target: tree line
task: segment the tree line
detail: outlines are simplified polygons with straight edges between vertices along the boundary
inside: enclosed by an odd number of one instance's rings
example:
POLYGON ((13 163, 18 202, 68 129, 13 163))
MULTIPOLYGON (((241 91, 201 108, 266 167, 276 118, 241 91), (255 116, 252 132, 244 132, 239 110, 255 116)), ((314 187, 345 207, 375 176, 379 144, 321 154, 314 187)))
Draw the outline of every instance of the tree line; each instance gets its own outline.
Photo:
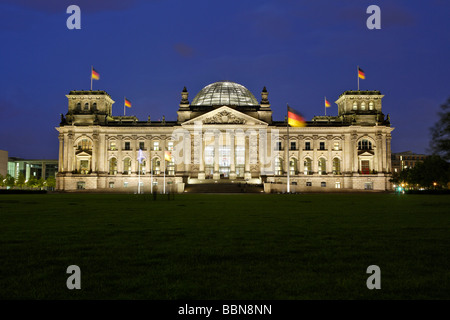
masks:
POLYGON ((50 176, 46 179, 42 178, 38 179, 34 176, 31 176, 27 181, 23 173, 20 173, 17 179, 7 173, 6 177, 0 174, 0 187, 7 188, 17 188, 22 189, 27 188, 34 189, 38 189, 43 190, 41 189, 53 190, 56 185, 56 180, 55 176, 50 176))
POLYGON ((422 188, 431 189, 450 189, 450 101, 450 97, 440 108, 438 121, 431 129, 431 142, 430 147, 432 155, 428 157, 422 162, 416 164, 414 168, 404 169, 399 172, 393 174, 391 182, 398 185, 404 185, 411 189, 418 189, 422 188))

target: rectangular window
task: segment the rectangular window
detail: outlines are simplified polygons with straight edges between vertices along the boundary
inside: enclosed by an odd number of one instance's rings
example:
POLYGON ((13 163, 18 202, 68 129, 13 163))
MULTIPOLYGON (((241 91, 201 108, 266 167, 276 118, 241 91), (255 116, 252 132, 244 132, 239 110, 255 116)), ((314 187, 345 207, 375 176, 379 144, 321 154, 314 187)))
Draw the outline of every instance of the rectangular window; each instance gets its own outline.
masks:
POLYGON ((308 140, 306 143, 305 141, 305 150, 311 150, 311 144, 308 140))
POLYGON ((84 181, 81 181, 77 182, 77 188, 78 190, 82 190, 85 189, 85 183, 84 181))
POLYGON ((320 150, 325 150, 325 142, 320 142, 320 150))
POLYGON ((116 141, 111 141, 110 144, 110 150, 116 150, 117 149, 116 146, 116 141))
POLYGON ((130 150, 130 142, 125 142, 125 145, 124 150, 130 150))
POLYGON ((128 186, 128 182, 124 182, 124 188, 127 188, 128 186))
POLYGON ((114 182, 109 182, 109 188, 112 188, 110 189, 114 188, 114 182))
POLYGON ((159 151, 159 141, 155 141, 153 144, 153 150, 155 151, 159 151))
POLYGON ((278 141, 276 145, 276 150, 282 150, 282 142, 280 141, 278 141))
POLYGON ((173 141, 169 141, 168 143, 167 150, 169 151, 173 151, 174 147, 174 143, 173 141))
POLYGON ((326 182, 321 182, 321 187, 326 187, 326 182))
POLYGON ((290 145, 290 149, 292 150, 296 150, 296 142, 291 142, 290 145))
POLYGON ((309 187, 313 186, 312 185, 312 182, 306 182, 306 186, 309 187))
POLYGON ((371 182, 366 182, 365 185, 364 189, 367 190, 373 190, 373 183, 371 182))
POLYGON ((139 142, 139 149, 144 150, 145 150, 145 143, 143 142, 139 142))
POLYGON ((335 182, 335 188, 341 188, 341 183, 339 182, 335 182))
POLYGON ((334 145, 334 150, 339 150, 339 142, 335 142, 334 145))

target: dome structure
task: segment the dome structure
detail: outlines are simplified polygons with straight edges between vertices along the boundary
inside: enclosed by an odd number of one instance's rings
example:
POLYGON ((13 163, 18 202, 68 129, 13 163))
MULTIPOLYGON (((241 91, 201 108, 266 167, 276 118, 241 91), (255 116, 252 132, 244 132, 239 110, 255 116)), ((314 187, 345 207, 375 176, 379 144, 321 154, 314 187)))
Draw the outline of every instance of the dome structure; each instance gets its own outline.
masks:
POLYGON ((196 95, 191 104, 191 106, 257 106, 259 103, 251 92, 245 87, 237 83, 226 81, 221 81, 210 84, 205 87, 196 95))

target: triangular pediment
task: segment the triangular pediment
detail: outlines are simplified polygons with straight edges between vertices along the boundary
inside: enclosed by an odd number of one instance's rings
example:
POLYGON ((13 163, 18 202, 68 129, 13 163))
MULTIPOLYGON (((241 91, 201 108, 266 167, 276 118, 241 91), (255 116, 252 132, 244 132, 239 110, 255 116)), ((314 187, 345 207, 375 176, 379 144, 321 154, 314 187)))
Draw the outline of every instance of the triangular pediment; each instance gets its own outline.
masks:
POLYGON ((236 125, 262 125, 266 126, 269 125, 265 122, 241 112, 226 106, 224 106, 206 113, 182 123, 182 126, 189 125, 194 125, 195 123, 200 121, 203 125, 216 124, 223 125, 227 125, 231 124, 236 125))
POLYGON ((359 152, 358 156, 372 156, 375 155, 371 152, 367 151, 364 151, 360 153, 359 152))

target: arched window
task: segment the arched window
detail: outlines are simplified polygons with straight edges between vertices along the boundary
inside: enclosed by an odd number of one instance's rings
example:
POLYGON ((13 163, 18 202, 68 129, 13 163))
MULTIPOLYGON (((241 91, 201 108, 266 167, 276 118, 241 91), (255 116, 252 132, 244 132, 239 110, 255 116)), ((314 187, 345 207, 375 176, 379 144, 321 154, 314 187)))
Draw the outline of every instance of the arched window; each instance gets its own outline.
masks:
POLYGON ((76 108, 77 111, 81 111, 81 104, 82 103, 78 102, 76 108))
POLYGON ((280 157, 276 157, 275 160, 275 165, 274 163, 275 169, 274 167, 275 173, 275 175, 281 175, 283 174, 282 163, 283 165, 282 160, 280 157))
POLYGON ((109 174, 112 175, 118 174, 117 173, 117 159, 115 158, 111 158, 109 162, 109 174))
POLYGON ((166 159, 166 171, 168 175, 175 175, 175 164, 174 157, 172 154, 170 161, 167 161, 166 159))
POLYGON ((92 142, 90 140, 86 139, 82 139, 79 143, 78 141, 77 149, 79 150, 88 151, 92 150, 92 142))
POLYGON ((333 174, 338 175, 342 174, 341 173, 340 168, 340 159, 338 158, 334 158, 333 161, 333 174))
POLYGON ((353 110, 357 110, 357 103, 356 100, 353 104, 353 110))
POLYGON ((95 111, 97 111, 97 104, 95 101, 92 106, 92 110, 95 111))
POLYGON ((321 174, 326 174, 326 160, 324 158, 320 158, 318 162, 318 173, 321 174))
POLYGON ((146 172, 146 160, 142 160, 142 161, 139 165, 139 161, 138 160, 138 165, 137 163, 140 173, 141 174, 145 174, 146 172))
POLYGON ((123 174, 131 174, 131 162, 130 158, 125 158, 123 161, 123 174))
POLYGON ((365 110, 366 108, 366 104, 367 103, 363 102, 361 104, 361 110, 365 110))
POLYGON ((152 167, 151 169, 153 172, 153 174, 160 174, 160 160, 157 158, 153 158, 152 161, 152 165, 151 163, 152 167))
POLYGON ((305 175, 309 175, 312 174, 312 162, 310 158, 306 158, 304 161, 304 173, 305 175))
POLYGON ((374 104, 371 100, 369 103, 369 110, 373 110, 374 108, 374 104))
POLYGON ((297 174, 297 159, 295 158, 291 158, 290 161, 289 166, 290 174, 293 175, 297 174))
POLYGON ((86 111, 89 110, 89 103, 86 102, 84 106, 84 110, 86 111))
POLYGON ((372 144, 369 140, 365 139, 358 141, 358 150, 372 150, 372 144))

